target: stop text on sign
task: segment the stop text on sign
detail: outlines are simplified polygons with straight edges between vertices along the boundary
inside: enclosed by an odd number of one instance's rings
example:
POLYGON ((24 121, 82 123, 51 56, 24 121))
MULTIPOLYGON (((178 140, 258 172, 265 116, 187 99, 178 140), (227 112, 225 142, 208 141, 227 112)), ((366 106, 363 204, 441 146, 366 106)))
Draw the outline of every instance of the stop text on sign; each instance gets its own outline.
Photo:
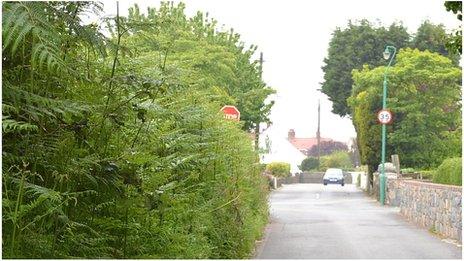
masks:
POLYGON ((220 111, 221 111, 224 113, 224 117, 225 119, 239 121, 240 119, 240 113, 238 109, 235 106, 227 105, 223 107, 222 107, 220 111))
POLYGON ((377 117, 378 121, 382 124, 390 124, 392 121, 393 117, 391 111, 387 110, 388 109, 383 109, 378 112, 377 117))

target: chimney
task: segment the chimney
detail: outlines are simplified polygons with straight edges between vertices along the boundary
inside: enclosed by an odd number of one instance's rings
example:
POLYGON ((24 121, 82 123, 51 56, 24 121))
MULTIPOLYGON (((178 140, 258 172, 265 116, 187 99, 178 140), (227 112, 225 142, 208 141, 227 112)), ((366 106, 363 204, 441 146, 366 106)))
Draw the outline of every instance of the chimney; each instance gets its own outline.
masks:
POLYGON ((288 132, 288 139, 290 140, 295 139, 295 133, 294 129, 290 129, 288 132))

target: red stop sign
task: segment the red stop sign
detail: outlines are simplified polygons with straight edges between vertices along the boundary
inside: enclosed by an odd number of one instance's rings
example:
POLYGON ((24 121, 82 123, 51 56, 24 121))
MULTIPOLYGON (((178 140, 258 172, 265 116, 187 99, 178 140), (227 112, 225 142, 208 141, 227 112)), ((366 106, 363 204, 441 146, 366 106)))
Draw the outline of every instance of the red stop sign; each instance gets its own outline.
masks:
POLYGON ((239 121, 240 119, 240 113, 238 109, 235 106, 227 105, 223 107, 222 106, 221 110, 224 114, 224 118, 226 119, 239 121))

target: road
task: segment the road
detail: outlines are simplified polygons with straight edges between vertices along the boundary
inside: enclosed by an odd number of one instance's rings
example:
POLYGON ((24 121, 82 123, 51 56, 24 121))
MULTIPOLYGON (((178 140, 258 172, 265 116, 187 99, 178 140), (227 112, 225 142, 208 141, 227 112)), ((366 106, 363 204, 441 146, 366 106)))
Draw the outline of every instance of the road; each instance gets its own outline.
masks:
POLYGON ((394 259, 461 259, 461 247, 445 242, 425 229, 417 226, 405 220, 399 213, 398 209, 382 205, 367 196, 353 185, 346 185, 342 187, 338 185, 323 186, 322 184, 291 184, 283 187, 272 193, 270 199, 271 222, 266 229, 266 235, 256 250, 256 258, 261 259, 394 259))

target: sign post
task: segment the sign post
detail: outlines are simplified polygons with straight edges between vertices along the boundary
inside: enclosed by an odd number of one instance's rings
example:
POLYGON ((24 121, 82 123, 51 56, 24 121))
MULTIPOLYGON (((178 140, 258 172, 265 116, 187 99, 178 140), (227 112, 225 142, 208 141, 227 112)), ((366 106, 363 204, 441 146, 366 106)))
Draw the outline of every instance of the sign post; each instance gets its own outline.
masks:
POLYGON ((392 116, 391 112, 387 108, 386 104, 387 92, 387 80, 388 70, 391 64, 396 53, 396 48, 393 46, 386 46, 384 53, 383 52, 384 59, 389 60, 389 62, 385 70, 384 74, 383 89, 382 106, 382 110, 378 112, 377 118, 382 125, 382 156, 381 154, 382 166, 381 173, 379 177, 380 188, 380 201, 383 206, 385 204, 386 184, 385 165, 386 143, 386 124, 392 123, 392 116))
POLYGON ((240 113, 238 109, 234 106, 230 105, 225 105, 227 106, 223 106, 220 111, 222 111, 224 114, 224 118, 230 120, 240 121, 240 113))

